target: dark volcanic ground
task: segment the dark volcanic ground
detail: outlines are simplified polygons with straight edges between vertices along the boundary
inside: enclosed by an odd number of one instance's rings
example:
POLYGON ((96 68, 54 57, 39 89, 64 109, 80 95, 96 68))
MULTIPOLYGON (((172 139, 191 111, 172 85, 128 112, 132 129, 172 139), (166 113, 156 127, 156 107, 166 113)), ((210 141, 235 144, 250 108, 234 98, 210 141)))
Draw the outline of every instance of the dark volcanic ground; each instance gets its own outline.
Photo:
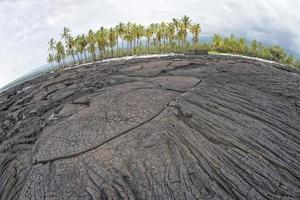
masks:
POLYGON ((161 58, 141 59, 94 64, 45 75, 12 88, 0 94, 0 200, 21 199, 300 199, 300 73, 278 65, 231 57, 189 54, 191 55, 161 58))

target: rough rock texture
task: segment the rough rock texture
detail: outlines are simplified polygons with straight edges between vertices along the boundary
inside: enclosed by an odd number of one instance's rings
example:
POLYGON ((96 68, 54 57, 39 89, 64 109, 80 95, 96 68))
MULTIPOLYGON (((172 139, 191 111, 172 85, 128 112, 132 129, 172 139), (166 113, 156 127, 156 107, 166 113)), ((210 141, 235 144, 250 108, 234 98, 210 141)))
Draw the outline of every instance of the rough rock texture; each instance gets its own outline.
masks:
POLYGON ((94 64, 45 75, 17 86, 0 94, 0 200, 21 199, 187 199, 300 199, 300 76, 298 72, 279 65, 244 59, 219 56, 193 54, 174 57, 129 60, 94 64))

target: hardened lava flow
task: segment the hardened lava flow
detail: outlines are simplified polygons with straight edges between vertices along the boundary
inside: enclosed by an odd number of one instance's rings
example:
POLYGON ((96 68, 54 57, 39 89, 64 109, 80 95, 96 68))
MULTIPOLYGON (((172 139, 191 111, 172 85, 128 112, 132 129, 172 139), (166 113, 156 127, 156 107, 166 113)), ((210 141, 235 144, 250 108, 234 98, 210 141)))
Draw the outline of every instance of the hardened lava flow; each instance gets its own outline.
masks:
POLYGON ((208 55, 187 54, 160 58, 142 58, 90 64, 84 66, 46 74, 18 85, 0 94, 0 200, 23 199, 167 199, 300 199, 300 72, 281 65, 235 57, 208 55))

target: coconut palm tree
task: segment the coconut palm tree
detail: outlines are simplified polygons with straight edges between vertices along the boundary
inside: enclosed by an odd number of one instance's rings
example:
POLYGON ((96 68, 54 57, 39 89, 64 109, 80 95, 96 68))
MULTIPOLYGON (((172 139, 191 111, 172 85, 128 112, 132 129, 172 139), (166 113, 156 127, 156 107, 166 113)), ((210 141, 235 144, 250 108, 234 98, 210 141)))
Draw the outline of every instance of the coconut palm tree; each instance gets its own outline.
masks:
POLYGON ((96 41, 95 36, 93 30, 89 30, 88 32, 87 41, 88 45, 87 49, 91 56, 92 61, 95 61, 96 57, 96 41))
POLYGON ((195 44, 199 42, 199 37, 201 30, 200 24, 193 24, 192 26, 191 24, 190 31, 193 37, 193 51, 195 51, 195 44))
POLYGON ((56 51, 55 58, 58 63, 60 63, 62 60, 62 64, 64 67, 65 63, 65 59, 64 61, 66 55, 64 45, 63 46, 62 41, 61 43, 60 41, 56 43, 56 48, 55 46, 56 51))
POLYGON ((169 39, 168 43, 169 41, 169 45, 172 50, 173 48, 173 42, 176 36, 176 32, 174 23, 170 22, 172 23, 168 23, 166 33, 167 31, 167 38, 169 39))
POLYGON ((66 44, 67 42, 67 41, 71 35, 70 32, 71 32, 70 28, 66 27, 64 27, 63 32, 61 35, 61 39, 64 39, 65 41, 66 44))
POLYGON ((162 36, 163 46, 163 51, 165 51, 166 42, 168 37, 167 24, 165 22, 161 22, 160 27, 161 32, 162 36))
POLYGON ((152 33, 152 42, 154 46, 157 46, 157 40, 156 36, 158 29, 158 24, 151 23, 153 24, 150 24, 149 28, 151 29, 152 33))
POLYGON ((126 25, 125 30, 124 38, 127 42, 127 49, 129 48, 131 51, 132 54, 132 43, 134 39, 133 31, 132 29, 132 25, 129 21, 126 25))
POLYGON ((252 56, 257 56, 258 46, 258 44, 256 40, 253 40, 251 44, 251 46, 250 51, 252 56))
POLYGON ((135 54, 136 52, 136 48, 138 45, 138 41, 139 29, 137 24, 133 23, 131 27, 131 31, 133 38, 133 50, 135 54))
POLYGON ((52 53, 52 55, 54 55, 55 45, 55 40, 52 38, 51 38, 48 43, 49 46, 48 51, 52 53))
POLYGON ((141 25, 138 25, 137 28, 137 40, 139 41, 139 45, 141 48, 142 44, 142 38, 144 35, 145 31, 145 27, 141 25))
POLYGON ((278 46, 274 46, 270 48, 271 58, 273 60, 278 61, 276 62, 281 62, 285 60, 287 56, 283 48, 282 48, 278 46))
POLYGON ((138 50, 139 49, 141 48, 142 44, 141 40, 144 34, 144 27, 142 25, 134 24, 133 24, 132 28, 132 32, 133 38, 134 44, 133 42, 134 46, 133 47, 134 53, 139 53, 138 50))
POLYGON ((53 65, 54 60, 55 62, 53 54, 49 53, 47 59, 47 61, 52 67, 53 65))
POLYGON ((83 54, 85 61, 87 61, 87 57, 86 52, 87 42, 86 38, 84 34, 80 35, 78 35, 75 40, 75 52, 76 52, 78 56, 78 60, 80 60, 80 59, 83 54))
POLYGON ((75 54, 74 56, 75 52, 75 43, 74 38, 70 35, 67 40, 66 42, 67 54, 67 55, 72 57, 74 63, 76 63, 75 54))
POLYGON ((117 42, 117 37, 116 30, 112 28, 110 28, 108 32, 108 38, 109 46, 111 51, 111 55, 112 57, 114 56, 113 51, 113 49, 117 42))
POLYGON ((236 53, 243 54, 244 54, 246 50, 246 42, 245 38, 240 38, 238 44, 238 52, 236 53))
POLYGON ((186 35, 186 29, 183 23, 179 23, 177 36, 179 49, 183 48, 182 47, 182 45, 185 45, 186 35))
POLYGON ((217 34, 215 34, 212 40, 212 49, 215 50, 220 50, 222 48, 223 44, 223 40, 221 36, 217 34))
MULTIPOLYGON (((174 18, 173 17, 172 21, 175 27, 175 35, 177 42, 178 47, 179 45, 179 41, 178 37, 179 25, 180 21, 178 19, 174 18)), ((176 47, 177 49, 177 46, 176 47)))
POLYGON ((154 32, 152 27, 150 26, 148 26, 145 30, 145 36, 147 40, 147 45, 146 45, 149 50, 150 47, 150 43, 151 39, 153 36, 153 32, 154 32))
POLYGON ((160 51, 161 51, 161 42, 163 35, 163 31, 159 25, 157 25, 156 34, 155 32, 156 36, 155 34, 156 38, 157 46, 158 46, 160 51))
POLYGON ((116 28, 117 40, 117 54, 118 52, 119 44, 119 40, 121 40, 122 49, 124 50, 124 39, 125 27, 124 23, 121 23, 121 22, 116 26, 115 30, 116 28))
POLYGON ((185 46, 186 44, 187 38, 189 27, 190 29, 191 23, 190 17, 189 17, 185 15, 181 18, 181 23, 183 24, 182 28, 182 32, 184 33, 182 33, 184 38, 183 38, 184 40, 183 42, 185 46))
POLYGON ((95 36, 98 48, 99 54, 100 52, 100 57, 103 58, 106 56, 106 48, 108 45, 108 33, 107 29, 103 28, 105 27, 100 27, 100 29, 96 32, 95 36))

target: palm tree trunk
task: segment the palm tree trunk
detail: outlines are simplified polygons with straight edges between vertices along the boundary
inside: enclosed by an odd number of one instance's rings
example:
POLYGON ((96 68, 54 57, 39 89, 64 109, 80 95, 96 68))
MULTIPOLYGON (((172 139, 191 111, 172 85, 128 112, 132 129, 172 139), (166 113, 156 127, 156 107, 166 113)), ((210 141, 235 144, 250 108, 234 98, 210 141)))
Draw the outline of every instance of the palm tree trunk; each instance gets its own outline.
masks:
POLYGON ((71 54, 75 65, 76 62, 76 60, 74 54, 74 53, 71 54))
POLYGON ((119 37, 117 37, 116 48, 116 54, 118 57, 118 52, 119 46, 118 48, 119 44, 118 46, 119 37))

